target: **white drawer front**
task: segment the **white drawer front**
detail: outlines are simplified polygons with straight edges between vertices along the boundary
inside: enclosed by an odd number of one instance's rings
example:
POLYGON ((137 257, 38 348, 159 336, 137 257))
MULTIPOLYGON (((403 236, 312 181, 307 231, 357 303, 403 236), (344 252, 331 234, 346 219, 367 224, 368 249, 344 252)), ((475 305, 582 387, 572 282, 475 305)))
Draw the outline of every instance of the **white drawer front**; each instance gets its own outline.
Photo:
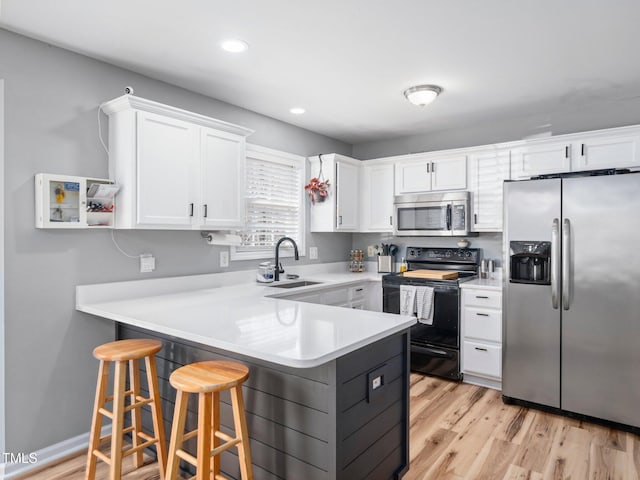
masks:
POLYGON ((492 346, 480 343, 465 341, 463 344, 463 371, 470 373, 498 378, 501 378, 501 347, 492 346))
POLYGON ((367 287, 364 285, 356 285, 349 288, 349 298, 352 300, 364 298, 367 292, 367 287))
POLYGON ((472 307, 464 307, 463 311, 464 333, 465 337, 470 337, 497 342, 501 342, 502 337, 501 333, 502 329, 502 310, 487 309, 472 307))
POLYGON ((340 289, 330 290, 322 292, 322 303, 328 305, 339 305, 345 303, 349 301, 348 297, 349 293, 348 289, 340 289))
POLYGON ((462 296, 463 306, 476 306, 489 308, 502 309, 502 292, 500 291, 465 288, 464 287, 462 296))

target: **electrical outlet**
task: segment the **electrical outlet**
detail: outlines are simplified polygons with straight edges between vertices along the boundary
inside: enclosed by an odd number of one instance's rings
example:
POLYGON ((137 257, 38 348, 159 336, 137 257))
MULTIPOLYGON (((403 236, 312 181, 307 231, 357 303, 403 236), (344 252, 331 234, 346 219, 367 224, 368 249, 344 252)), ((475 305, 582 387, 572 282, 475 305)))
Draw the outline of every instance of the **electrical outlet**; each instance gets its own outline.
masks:
POLYGON ((375 246, 371 245, 367 247, 367 255, 368 257, 372 257, 375 256, 375 246))
POLYGON ((229 267, 229 252, 227 251, 222 251, 220 252, 219 253, 219 266, 222 268, 229 267))
POLYGON ((310 247, 309 250, 309 258, 310 260, 314 260, 318 259, 318 247, 310 247))
POLYGON ((155 257, 151 254, 140 254, 140 273, 149 273, 155 271, 155 257))

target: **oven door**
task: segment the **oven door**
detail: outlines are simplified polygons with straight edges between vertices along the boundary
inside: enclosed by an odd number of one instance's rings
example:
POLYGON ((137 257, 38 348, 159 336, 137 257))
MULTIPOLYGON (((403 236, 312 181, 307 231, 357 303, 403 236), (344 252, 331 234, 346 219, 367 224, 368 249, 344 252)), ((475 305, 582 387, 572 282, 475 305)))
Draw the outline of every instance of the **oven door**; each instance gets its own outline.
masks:
MULTIPOLYGON (((426 282, 422 280, 411 280, 404 278, 401 284, 419 286, 429 286, 434 288, 434 310, 432 326, 417 322, 411 329, 411 343, 424 346, 431 345, 452 348, 459 348, 459 285, 448 285, 436 282, 426 282)), ((383 281, 383 312, 400 314, 400 283, 390 284, 383 281)))
POLYGON ((452 217, 452 204, 449 202, 417 202, 415 203, 396 203, 394 206, 394 234, 397 236, 453 236, 451 225, 452 217))

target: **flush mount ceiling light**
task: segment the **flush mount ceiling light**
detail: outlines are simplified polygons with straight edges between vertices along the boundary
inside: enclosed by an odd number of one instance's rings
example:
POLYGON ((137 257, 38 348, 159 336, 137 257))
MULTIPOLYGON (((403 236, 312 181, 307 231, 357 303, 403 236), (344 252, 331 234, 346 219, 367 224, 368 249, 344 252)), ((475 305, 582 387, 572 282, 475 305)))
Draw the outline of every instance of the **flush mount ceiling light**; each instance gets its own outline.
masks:
POLYGON ((425 106, 433 102, 438 95, 442 92, 442 88, 435 85, 419 85, 408 88, 404 91, 404 95, 408 101, 418 106, 425 106))
POLYGON ((306 110, 304 108, 298 107, 294 107, 289 110, 291 114, 299 115, 304 114, 306 110))
POLYGON ((240 53, 246 51, 249 47, 248 43, 242 40, 236 39, 227 39, 222 41, 220 45, 222 49, 228 52, 235 53, 240 53))

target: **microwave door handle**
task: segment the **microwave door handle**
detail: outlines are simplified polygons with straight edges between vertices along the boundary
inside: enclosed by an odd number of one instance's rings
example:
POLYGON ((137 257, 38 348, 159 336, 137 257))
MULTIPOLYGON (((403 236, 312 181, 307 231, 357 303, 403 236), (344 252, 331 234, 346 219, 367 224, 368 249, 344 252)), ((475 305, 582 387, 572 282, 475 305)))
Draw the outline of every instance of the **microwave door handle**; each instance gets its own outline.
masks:
POLYGON ((452 229, 451 220, 451 216, 452 208, 451 204, 448 204, 447 206, 446 219, 446 228, 447 230, 451 230, 452 229))
POLYGON ((560 265, 560 260, 559 223, 559 219, 555 218, 553 221, 551 235, 552 240, 551 245, 551 272, 550 270, 551 278, 551 296, 552 308, 557 310, 559 307, 559 274, 558 270, 560 265))

